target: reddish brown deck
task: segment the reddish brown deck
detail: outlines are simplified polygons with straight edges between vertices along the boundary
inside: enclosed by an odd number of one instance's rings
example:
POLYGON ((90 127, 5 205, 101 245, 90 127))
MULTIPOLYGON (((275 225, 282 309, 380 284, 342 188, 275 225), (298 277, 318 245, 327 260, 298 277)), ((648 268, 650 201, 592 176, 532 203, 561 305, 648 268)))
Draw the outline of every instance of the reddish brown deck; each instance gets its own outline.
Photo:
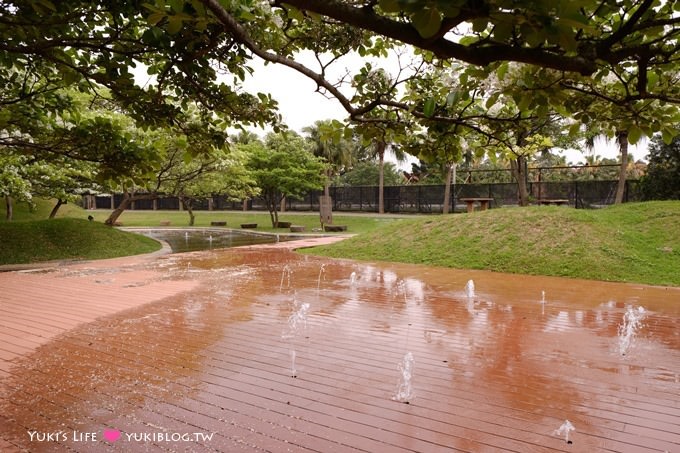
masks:
POLYGON ((300 256, 284 249, 252 248, 65 267, 42 273, 0 273, 0 367, 0 451, 320 451, 423 451, 580 451, 680 451, 680 290, 387 264, 373 265, 300 256), (627 304, 642 305, 650 312, 628 355, 622 357, 617 351, 617 330, 627 304), (400 375, 397 367, 407 351, 414 355, 413 397, 408 405, 393 400, 400 375), (282 338, 295 304, 310 304, 306 327, 291 338, 282 338), (570 445, 553 433, 568 418, 576 428, 570 445), (66 439, 32 442, 27 431, 65 433, 66 439), (468 279, 474 279, 478 295, 469 301, 463 290, 468 279), (105 430, 121 431, 121 437, 113 443, 102 438, 105 430), (92 431, 98 440, 77 438, 92 431), (546 305, 540 304, 541 291, 546 291, 546 305), (196 438, 213 434, 212 440, 196 438))

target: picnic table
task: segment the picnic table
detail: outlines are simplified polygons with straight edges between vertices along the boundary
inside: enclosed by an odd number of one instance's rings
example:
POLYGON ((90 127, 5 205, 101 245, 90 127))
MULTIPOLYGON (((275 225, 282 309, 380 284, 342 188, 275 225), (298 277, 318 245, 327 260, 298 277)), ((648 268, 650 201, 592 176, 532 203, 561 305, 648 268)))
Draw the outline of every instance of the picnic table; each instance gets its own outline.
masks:
POLYGON ((470 213, 474 211, 474 207, 475 203, 480 203, 480 210, 484 211, 489 208, 489 203, 494 199, 489 197, 467 197, 465 198, 461 198, 458 200, 465 202, 467 205, 467 212, 470 213))
POLYGON ((538 205, 568 205, 569 203, 569 199, 538 199, 537 202, 538 205))

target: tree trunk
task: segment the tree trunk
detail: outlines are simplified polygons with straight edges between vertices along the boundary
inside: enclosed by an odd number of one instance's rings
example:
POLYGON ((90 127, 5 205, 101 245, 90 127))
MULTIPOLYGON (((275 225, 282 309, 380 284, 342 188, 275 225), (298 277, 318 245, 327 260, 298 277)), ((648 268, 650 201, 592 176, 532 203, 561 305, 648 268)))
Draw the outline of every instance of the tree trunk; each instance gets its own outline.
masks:
POLYGON ((379 158, 379 189, 378 214, 384 214, 385 210, 384 209, 384 159, 386 147, 386 143, 382 141, 377 143, 377 154, 379 158))
POLYGON ((127 209, 131 202, 131 197, 128 191, 123 193, 123 198, 117 208, 115 208, 109 216, 104 223, 110 226, 114 226, 117 220, 123 212, 127 209))
POLYGON ((621 163, 616 194, 614 204, 621 204, 623 201, 625 190, 626 177, 628 164, 628 135, 627 131, 618 131, 616 135, 617 140, 621 156, 621 163))
POLYGON ((62 205, 68 203, 64 200, 60 199, 58 199, 56 204, 53 208, 49 216, 49 219, 54 219, 59 209, 62 205))
POLYGON ((8 221, 12 221, 13 219, 13 201, 11 196, 7 195, 5 196, 6 210, 6 220, 8 221))
POLYGON ((194 226, 195 220, 195 215, 193 212, 192 199, 190 198, 186 198, 183 196, 179 196, 179 199, 184 208, 187 212, 189 215, 190 220, 189 222, 189 226, 194 226))
POLYGON ((275 192, 269 196, 266 195, 264 196, 265 202, 269 211, 272 224, 272 228, 276 228, 278 224, 278 203, 279 197, 278 193, 275 192))
POLYGON ((445 181, 445 188, 443 206, 443 214, 448 214, 450 210, 451 191, 452 177, 455 166, 455 164, 448 165, 447 173, 445 181))
POLYGON ((514 159, 510 160, 512 174, 518 185, 518 202, 520 206, 528 206, 529 202, 528 190, 526 182, 526 157, 521 155, 514 159))
POLYGON ((324 185, 324 195, 327 197, 331 196, 330 195, 329 186, 330 188, 331 180, 331 176, 332 174, 330 168, 326 173, 326 178, 327 178, 324 185))
MULTIPOLYGON (((125 191, 123 193, 123 198, 120 203, 118 207, 113 211, 104 223, 110 226, 114 226, 117 220, 120 216, 130 205, 133 201, 145 199, 154 199, 158 197, 158 195, 154 193, 145 194, 139 195, 131 195, 129 192, 125 191)), ((180 202, 180 209, 182 205, 180 202)))

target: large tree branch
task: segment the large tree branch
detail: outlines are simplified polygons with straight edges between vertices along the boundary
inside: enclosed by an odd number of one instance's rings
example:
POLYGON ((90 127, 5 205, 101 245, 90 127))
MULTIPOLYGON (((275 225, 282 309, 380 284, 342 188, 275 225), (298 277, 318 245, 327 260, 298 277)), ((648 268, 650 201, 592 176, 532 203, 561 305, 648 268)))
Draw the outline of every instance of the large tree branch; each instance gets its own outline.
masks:
MULTIPOLYGON (((435 39, 422 37, 412 25, 394 20, 375 13, 372 9, 356 7, 338 0, 277 0, 275 4, 288 4, 300 9, 330 17, 341 22, 379 34, 432 52, 440 58, 449 59, 456 59, 480 66, 485 66, 496 61, 513 61, 538 65, 548 68, 580 73, 584 75, 592 74, 597 68, 594 60, 580 56, 568 56, 550 51, 544 48, 524 48, 500 44, 492 44, 482 47, 471 48, 446 39, 442 36, 435 39)), ((476 17, 486 17, 481 9, 476 16, 469 11, 461 12, 460 21, 472 19, 476 17)), ((459 19, 451 17, 450 22, 455 23, 459 19)))

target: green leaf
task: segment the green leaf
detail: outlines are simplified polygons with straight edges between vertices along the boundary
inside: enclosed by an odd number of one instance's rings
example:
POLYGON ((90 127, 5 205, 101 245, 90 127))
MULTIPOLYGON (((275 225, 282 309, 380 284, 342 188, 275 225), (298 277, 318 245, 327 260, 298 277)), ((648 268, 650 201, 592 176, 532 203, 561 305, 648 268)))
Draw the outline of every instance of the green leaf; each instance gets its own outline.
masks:
POLYGON ((380 0, 379 3, 380 8, 385 12, 390 13, 396 13, 401 11, 401 8, 398 0, 380 0))
POLYGON ((148 24, 154 26, 156 25, 166 17, 168 15, 162 12, 153 12, 155 13, 150 14, 147 19, 148 24))
POLYGON ((411 18, 414 26, 423 38, 428 38, 434 36, 440 29, 442 21, 441 13, 435 8, 424 8, 413 14, 411 18))
POLYGON ((483 32, 486 28, 488 24, 488 22, 486 18, 482 18, 478 19, 474 19, 472 23, 474 32, 479 33, 483 32))
POLYGON ((457 91, 451 91, 447 96, 446 103, 448 107, 450 107, 457 103, 459 99, 459 95, 457 91))
POLYGON ((513 29, 513 25, 508 22, 500 22, 495 25, 493 33, 494 38, 498 41, 505 42, 511 37, 513 29))
POLYGON ((434 99, 430 97, 426 100, 424 105, 423 112, 424 115, 429 118, 433 116, 434 114, 436 104, 434 99))
POLYGON ((673 141, 676 132, 671 129, 664 128, 662 131, 662 136, 663 140, 666 145, 670 145, 673 141))
POLYGON ((485 103, 487 109, 489 109, 494 105, 495 105, 497 101, 500 94, 500 92, 495 92, 487 99, 486 104, 485 103))
POLYGON ((507 62, 502 62, 499 66, 496 71, 497 76, 499 80, 503 80, 508 70, 509 66, 507 62))
POLYGON ((628 130, 628 141, 630 144, 634 144, 638 142, 643 133, 642 129, 636 125, 631 125, 628 130))
POLYGON ((182 0, 167 0, 168 3, 171 7, 173 11, 177 13, 181 13, 183 11, 184 5, 184 1, 182 0))
POLYGON ((177 17, 178 16, 170 16, 168 19, 167 31, 171 34, 174 34, 178 33, 181 29, 183 24, 182 19, 177 17))
POLYGON ((572 137, 576 137, 579 133, 581 125, 581 123, 579 122, 574 122, 569 128, 569 136, 572 137))

